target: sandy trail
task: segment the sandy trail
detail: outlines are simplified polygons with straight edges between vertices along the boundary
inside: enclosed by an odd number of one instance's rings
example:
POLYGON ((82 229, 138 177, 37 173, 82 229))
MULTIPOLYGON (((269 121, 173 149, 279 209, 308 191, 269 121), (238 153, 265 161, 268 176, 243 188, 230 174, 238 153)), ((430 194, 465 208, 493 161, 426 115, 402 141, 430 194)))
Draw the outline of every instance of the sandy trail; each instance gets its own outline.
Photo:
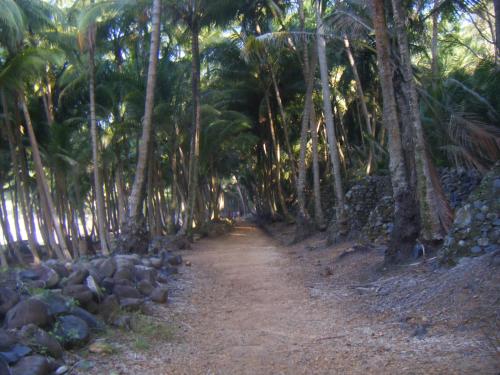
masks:
POLYGON ((95 370, 102 374, 113 369, 122 374, 359 374, 440 374, 495 373, 494 365, 484 363, 484 356, 474 350, 474 343, 445 336, 427 338, 423 340, 413 337, 393 324, 351 313, 348 299, 343 298, 341 293, 323 291, 308 278, 308 272, 286 249, 281 247, 259 229, 248 224, 242 224, 223 237, 202 240, 194 245, 193 249, 183 253, 184 258, 192 262, 192 267, 186 267, 179 282, 188 287, 174 293, 170 306, 163 308, 170 315, 164 319, 175 321, 184 329, 178 342, 160 344, 147 353, 123 353, 111 363, 96 365, 95 370))

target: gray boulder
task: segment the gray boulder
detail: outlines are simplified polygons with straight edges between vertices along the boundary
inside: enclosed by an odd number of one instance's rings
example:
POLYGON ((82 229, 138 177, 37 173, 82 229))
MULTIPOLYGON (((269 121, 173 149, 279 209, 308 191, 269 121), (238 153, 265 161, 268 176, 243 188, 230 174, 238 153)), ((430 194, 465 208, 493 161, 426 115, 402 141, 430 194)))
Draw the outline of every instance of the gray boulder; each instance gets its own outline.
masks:
POLYGON ((17 342, 16 338, 4 330, 0 328, 0 352, 8 350, 11 347, 17 343, 17 342))
POLYGON ((0 290, 0 317, 4 316, 7 312, 9 310, 19 302, 19 296, 16 292, 11 289, 3 287, 1 287, 0 290))
POLYGON ((130 311, 138 311, 142 310, 143 304, 144 301, 140 298, 122 298, 124 299, 120 299, 120 306, 123 310, 130 311))
POLYGON ((147 282, 153 283, 156 281, 157 275, 157 270, 151 267, 143 266, 144 265, 139 265, 134 267, 134 272, 135 280, 138 282, 144 280, 149 281, 147 282))
POLYGON ((107 278, 105 277, 111 278, 116 270, 116 264, 114 259, 113 258, 110 258, 106 259, 98 266, 97 271, 102 278, 107 278))
POLYGON ((92 291, 85 285, 72 284, 67 286, 62 290, 63 294, 76 300, 81 304, 84 305, 92 301, 93 297, 92 291))
POLYGON ((86 322, 89 328, 93 331, 101 331, 105 330, 105 326, 103 322, 96 318, 96 316, 87 311, 86 310, 79 307, 73 307, 71 310, 71 315, 77 316, 79 318, 86 322))
POLYGON ((168 290, 165 286, 161 286, 154 289, 150 296, 152 301, 158 303, 163 303, 167 302, 168 296, 168 290))
POLYGON ((0 352, 0 358, 4 360, 6 363, 11 365, 17 362, 22 358, 32 352, 31 348, 27 346, 20 343, 14 342, 11 346, 3 348, 0 352))
POLYGON ((113 288, 113 292, 120 300, 126 298, 132 298, 136 299, 141 298, 141 295, 137 289, 133 287, 125 285, 122 285, 118 284, 113 288))
POLYGON ((0 357, 0 375, 11 375, 11 372, 9 367, 7 363, 0 357))
POLYGON ((105 298, 99 306, 99 313, 106 322, 110 322, 111 321, 118 315, 120 307, 118 298, 114 295, 112 295, 105 297, 105 298))
POLYGON ((83 346, 89 341, 90 335, 89 327, 85 321, 74 315, 60 316, 54 326, 53 334, 63 347, 67 349, 75 348, 83 346))
POLYGON ((49 293, 47 294, 43 294, 36 297, 47 305, 49 313, 49 315, 54 316, 64 314, 69 312, 69 306, 70 304, 68 300, 57 294, 53 293, 49 293))
POLYGON ((68 277, 66 281, 66 285, 71 285, 82 284, 85 280, 86 278, 89 274, 88 270, 83 268, 79 268, 72 272, 68 277))
POLYGON ((34 324, 41 327, 48 325, 51 321, 51 319, 47 305, 39 300, 34 298, 31 298, 20 302, 7 312, 5 323, 5 327, 8 329, 20 328, 29 324, 34 324))
POLYGON ((152 283, 146 280, 142 280, 137 284, 137 288, 141 294, 145 296, 149 296, 152 292, 154 289, 154 287, 152 283))
POLYGON ((33 356, 28 356, 21 359, 18 364, 11 369, 12 375, 48 375, 51 371, 49 363, 46 358, 40 355, 31 355, 33 356))
POLYGON ((41 354, 48 354, 54 358, 62 358, 63 353, 63 349, 57 340, 52 336, 45 331, 39 328, 34 325, 27 325, 20 330, 18 334, 20 341, 34 349, 37 352, 41 354))
POLYGON ((45 288, 53 288, 57 286, 60 280, 60 276, 56 271, 51 268, 44 265, 40 265, 32 269, 32 270, 36 276, 35 278, 30 278, 33 280, 43 281, 45 288))

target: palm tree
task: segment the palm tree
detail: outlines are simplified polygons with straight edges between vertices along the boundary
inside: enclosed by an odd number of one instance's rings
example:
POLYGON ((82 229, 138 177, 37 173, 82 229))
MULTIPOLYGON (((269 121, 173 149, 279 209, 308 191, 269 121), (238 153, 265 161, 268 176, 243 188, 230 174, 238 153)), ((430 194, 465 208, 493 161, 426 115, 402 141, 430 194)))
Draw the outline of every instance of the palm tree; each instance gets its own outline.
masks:
POLYGON ((92 147, 92 157, 94 181, 94 185, 97 213, 98 235, 101 245, 101 250, 105 255, 109 254, 108 231, 105 212, 104 195, 100 167, 100 143, 98 136, 96 116, 95 93, 95 59, 96 37, 96 25, 94 21, 87 22, 89 15, 95 12, 96 7, 94 4, 82 15, 82 19, 79 26, 81 31, 86 37, 88 56, 89 101, 90 115, 90 128, 92 147))
POLYGON ((336 200, 336 213, 337 227, 339 232, 337 235, 342 236, 346 234, 347 216, 345 209, 345 199, 343 189, 338 145, 335 131, 332 106, 331 101, 331 95, 329 79, 329 74, 326 56, 326 46, 324 25, 321 17, 322 7, 322 2, 318 0, 316 3, 316 15, 317 29, 316 34, 318 58, 320 69, 321 83, 323 95, 323 104, 324 114, 328 138, 328 142, 332 167, 332 172, 334 180, 334 185, 336 200))
POLYGON ((47 208, 48 214, 56 233, 58 240, 58 244, 55 248, 57 254, 60 259, 65 260, 72 259, 66 243, 66 239, 63 231, 59 217, 56 211, 45 175, 37 141, 33 128, 31 119, 24 94, 20 93, 19 95, 19 99, 27 128, 35 166, 37 180, 42 201, 44 201, 47 208))
POLYGON ((156 81, 160 32, 160 24, 161 4, 161 0, 154 0, 152 5, 151 16, 152 23, 151 30, 151 43, 150 47, 148 71, 146 91, 145 107, 141 139, 139 144, 138 157, 134 181, 132 187, 128 202, 128 213, 131 227, 137 224, 142 211, 142 206, 144 199, 144 193, 148 159, 153 125, 152 122, 154 99, 154 93, 156 81))
POLYGON ((405 25, 405 16, 400 0, 392 0, 393 10, 396 27, 398 43, 400 55, 400 61, 403 78, 403 88, 405 96, 408 100, 410 112, 410 116, 413 132, 412 136, 414 144, 415 164, 417 180, 418 199, 420 209, 421 233, 424 239, 429 240, 441 240, 449 227, 451 223, 451 214, 450 210, 442 196, 440 183, 436 186, 435 179, 432 175, 432 169, 431 162, 427 154, 423 130, 420 117, 419 102, 416 86, 414 80, 408 41, 405 25))
MULTIPOLYGON (((53 16, 58 14, 55 8, 43 2, 33 1, 28 4, 24 3, 10 2, 6 6, 6 17, 1 17, 0 21, 3 29, 7 31, 0 40, 0 44, 7 47, 10 57, 0 72, 0 87, 16 94, 19 103, 21 107, 28 133, 34 161, 39 195, 46 221, 54 229, 57 236, 57 242, 53 239, 51 230, 48 230, 50 244, 56 251, 59 258, 64 259, 71 259, 61 221, 56 211, 46 178, 38 145, 27 104, 26 95, 24 91, 24 81, 19 78, 38 80, 46 70, 47 63, 57 63, 59 54, 53 50, 30 46, 29 34, 24 20, 28 19, 31 32, 40 31, 44 29, 53 27, 53 16), (26 48, 22 42, 24 38, 28 39, 26 48)), ((33 254, 36 262, 37 255, 33 254)))
POLYGON ((373 21, 375 32, 378 65, 383 101, 383 120, 388 134, 389 166, 393 191, 394 203, 394 228, 391 235, 391 242, 387 254, 387 260, 391 262, 404 260, 410 252, 419 233, 417 213, 415 209, 415 202, 410 187, 406 170, 406 166, 401 139, 396 101, 394 92, 392 63, 391 59, 389 38, 385 18, 384 0, 372 0, 371 4, 373 9, 373 21))

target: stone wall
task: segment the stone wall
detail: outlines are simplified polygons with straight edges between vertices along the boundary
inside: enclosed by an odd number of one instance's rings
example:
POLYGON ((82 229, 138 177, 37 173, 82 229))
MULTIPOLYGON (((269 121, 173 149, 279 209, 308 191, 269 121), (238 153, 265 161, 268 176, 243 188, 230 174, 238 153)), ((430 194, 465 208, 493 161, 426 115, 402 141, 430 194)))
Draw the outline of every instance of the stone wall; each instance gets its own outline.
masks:
POLYGON ((449 200, 451 207, 455 209, 463 205, 464 202, 475 188, 481 183, 482 177, 478 171, 469 169, 459 168, 443 168, 439 170, 439 175, 442 183, 443 189, 449 200))
POLYGON ((440 252, 440 256, 443 263, 453 264, 457 258, 465 256, 476 256, 500 250, 500 161, 484 178, 478 188, 474 190, 465 201, 465 204, 457 210, 452 228, 445 239, 442 250, 440 252))
MULTIPOLYGON (((349 217, 349 238, 360 238, 373 242, 385 242, 393 229, 393 203, 390 176, 367 176, 355 184, 346 194, 346 201, 349 217)), ((442 182, 443 189, 451 205, 455 209, 462 206, 472 192, 481 183, 481 176, 479 172, 462 168, 443 168, 439 170, 439 175, 442 182)))

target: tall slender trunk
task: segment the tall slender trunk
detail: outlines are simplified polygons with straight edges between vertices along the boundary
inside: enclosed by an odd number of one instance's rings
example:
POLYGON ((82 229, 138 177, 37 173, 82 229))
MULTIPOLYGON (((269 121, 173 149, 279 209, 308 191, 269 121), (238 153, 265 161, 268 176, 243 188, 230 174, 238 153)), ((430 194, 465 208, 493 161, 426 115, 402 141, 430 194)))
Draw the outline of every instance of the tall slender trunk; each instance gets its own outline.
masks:
POLYGON ((143 121, 142 134, 138 149, 138 159, 135 176, 128 202, 128 215, 132 225, 137 224, 139 216, 141 215, 144 198, 145 183, 146 179, 148 151, 150 146, 153 125, 152 121, 154 101, 154 94, 156 82, 158 56, 160 33, 160 20, 161 0, 154 0, 152 7, 151 40, 146 91, 145 108, 145 112, 143 121))
POLYGON ((442 194, 437 194, 442 191, 441 186, 434 186, 434 182, 438 180, 432 178, 432 170, 431 161, 426 153, 425 139, 419 111, 419 101, 415 83, 413 77, 413 71, 411 63, 411 58, 405 26, 406 15, 404 13, 400 0, 392 0, 394 17, 396 23, 398 44, 400 53, 401 69, 403 76, 403 86, 408 100, 415 147, 415 163, 417 179, 417 189, 420 212, 421 228, 421 234, 425 240, 441 240, 451 225, 451 210, 442 194))
POLYGON ((312 105, 311 110, 310 121, 309 125, 311 134, 312 154, 313 160, 312 166, 313 172, 313 184, 314 204, 315 220, 316 224, 320 230, 324 230, 326 228, 324 215, 321 200, 321 193, 320 176, 319 161, 318 138, 318 129, 321 123, 320 120, 316 125, 316 114, 314 105, 312 105))
POLYGON ((321 1, 317 1, 316 12, 316 17, 317 27, 316 34, 319 64, 323 96, 324 113, 330 154, 336 199, 336 211, 337 227, 339 231, 338 235, 345 235, 347 230, 347 217, 345 209, 345 200, 342 183, 341 170, 338 146, 334 125, 333 112, 331 101, 331 94, 329 82, 329 75, 326 54, 326 44, 324 36, 324 29, 323 22, 321 18, 321 1))
MULTIPOLYGON (((309 86, 306 87, 306 101, 309 97, 309 108, 305 108, 304 117, 307 110, 309 129, 311 135, 312 151, 313 188, 314 206, 314 217, 316 225, 319 229, 324 229, 325 226, 323 212, 321 205, 320 183, 318 153, 318 136, 316 124, 316 114, 312 95, 314 88, 314 79, 317 61, 317 52, 315 48, 313 51, 313 63, 309 64, 309 52, 307 44, 307 37, 303 38, 303 58, 304 78, 306 82, 311 84, 311 91, 308 97, 308 93, 309 86), (312 78, 309 83, 308 78, 312 78)), ((301 33, 305 31, 305 12, 303 0, 298 0, 298 8, 300 28, 301 33)), ((304 155, 299 157, 304 157, 304 173, 305 171, 305 146, 303 138, 303 133, 301 133, 301 153, 304 146, 304 155)), ((299 171, 301 166, 299 163, 299 171)), ((305 172, 303 178, 305 179, 305 172)), ((300 180, 300 172, 299 177, 300 180)))
POLYGON ((55 230, 58 240, 58 245, 54 249, 60 259, 71 259, 71 255, 68 249, 65 238, 49 189, 43 169, 43 166, 35 134, 33 129, 30 115, 27 106, 24 94, 19 95, 20 102, 24 116, 28 133, 31 146, 37 180, 40 192, 41 200, 45 202, 47 211, 47 215, 51 220, 55 230))
POLYGON ((265 98, 267 110, 269 124, 273 150, 274 154, 274 165, 271 167, 274 171, 276 188, 277 188, 278 201, 285 220, 289 221, 293 220, 288 210, 284 196, 281 183, 281 163, 280 146, 275 134, 275 127, 269 97, 269 93, 266 93, 265 98))
POLYGON ((19 150, 20 174, 22 182, 21 186, 22 190, 22 195, 24 198, 25 210, 28 223, 25 227, 29 227, 32 239, 35 245, 38 243, 37 236, 35 221, 35 215, 33 206, 34 204, 31 198, 30 191, 28 170, 27 163, 27 158, 25 149, 21 143, 17 141, 19 145, 19 150))
POLYGON ((498 64, 500 63, 500 0, 493 0, 494 5, 495 21, 495 40, 496 54, 495 53, 497 65, 498 64))
POLYGON ((22 237, 20 225, 19 211, 19 207, 17 193, 15 187, 10 184, 10 198, 13 211, 14 218, 14 222, 16 233, 16 242, 19 243, 22 241, 22 237))
POLYGON ((2 222, 2 229, 4 233, 5 237, 7 241, 7 246, 13 251, 15 256, 20 264, 24 264, 24 260, 20 251, 19 242, 14 240, 10 223, 8 212, 6 205, 6 200, 4 192, 3 186, 0 186, 0 202, 1 210, 0 215, 2 222))
POLYGON ((297 176, 297 171, 296 164, 292 149, 290 142, 288 123, 286 114, 281 97, 275 74, 274 73, 271 67, 271 76, 273 87, 274 89, 282 124, 285 141, 285 145, 288 155, 290 162, 291 171, 292 171, 291 177, 292 185, 297 186, 296 182, 297 176))
POLYGON ((123 178, 123 165, 121 160, 118 160, 117 167, 115 171, 115 181, 117 193, 118 206, 119 218, 119 225, 120 227, 125 223, 127 207, 126 206, 126 195, 124 183, 123 178))
POLYGON ((314 73, 311 69, 308 73, 306 86, 305 103, 301 125, 300 148, 298 169, 297 188, 297 200, 299 208, 299 217, 301 221, 308 221, 309 215, 306 208, 305 190, 306 180, 306 158, 307 138, 307 134, 312 104, 312 96, 314 77, 314 73))
POLYGON ((104 255, 109 255, 108 234, 106 222, 104 197, 103 188, 100 170, 100 164, 99 141, 97 131, 97 127, 95 103, 95 38, 96 28, 95 24, 90 25, 88 30, 89 70, 89 85, 90 107, 90 118, 91 132, 92 150, 93 168, 94 184, 96 196, 97 215, 98 227, 98 234, 101 246, 101 250, 104 255))
MULTIPOLYGON (((299 208, 298 217, 298 224, 302 223, 306 224, 309 220, 309 215, 306 208, 305 190, 306 182, 306 162, 307 134, 313 97, 312 99, 314 84, 314 78, 317 60, 317 53, 313 54, 313 61, 310 65, 309 58, 309 54, 307 41, 305 38, 302 43, 303 53, 302 57, 303 59, 303 73, 306 86, 305 101, 303 114, 301 123, 300 146, 299 158, 296 189, 297 191, 297 200, 299 208)), ((305 16, 304 12, 303 1, 299 0, 298 4, 299 6, 300 31, 304 33, 305 23, 305 16)))
MULTIPOLYGON (((198 173, 199 163, 200 143, 201 121, 201 106, 200 83, 200 67, 199 44, 199 27, 196 18, 191 26, 192 37, 191 35, 192 61, 192 87, 193 109, 191 137, 188 180, 187 217, 184 229, 182 230, 190 232, 192 230, 195 211, 196 200, 196 196, 198 189, 198 183, 199 177, 198 173)), ((197 9, 193 9, 194 14, 197 9)))
POLYGON ((172 151, 170 159, 172 175, 171 194, 170 206, 171 208, 171 218, 167 227, 167 234, 175 233, 178 221, 178 215, 181 213, 177 211, 180 205, 181 206, 179 197, 178 190, 178 184, 177 180, 178 176, 177 167, 177 150, 178 146, 177 144, 178 128, 176 122, 174 125, 175 136, 173 138, 172 147, 172 151))
MULTIPOLYGON (((345 34, 343 38, 344 45, 356 84, 356 90, 364 119, 367 133, 371 137, 373 136, 373 132, 369 114, 360 77, 356 65, 354 57, 351 50, 350 43, 348 38, 345 34)), ((366 168, 366 174, 368 175, 372 173, 373 169, 373 159, 374 151, 373 140, 369 138, 369 153, 366 168)))
POLYGON ((411 250, 418 235, 418 216, 415 207, 415 202, 409 187, 402 145, 393 83, 393 79, 388 32, 385 20, 384 0, 372 0, 373 11, 374 15, 373 19, 375 31, 378 67, 383 99, 383 119, 388 134, 389 166, 393 191, 394 203, 394 225, 389 248, 386 254, 386 261, 393 262, 403 260, 411 250))
POLYGON ((438 45, 439 13, 437 9, 440 3, 440 0, 434 0, 434 8, 432 16, 432 28, 431 51, 431 60, 432 80, 434 85, 439 76, 438 50, 438 45))
POLYGON ((20 158, 20 153, 16 146, 16 138, 13 131, 12 124, 9 118, 7 103, 4 90, 0 90, 1 99, 4 115, 4 122, 6 131, 13 168, 17 194, 21 204, 21 211, 27 236, 29 247, 33 257, 33 261, 36 265, 40 263, 40 256, 39 256, 34 235, 34 226, 32 226, 29 216, 28 216, 26 192, 23 190, 22 167, 23 162, 20 158))

